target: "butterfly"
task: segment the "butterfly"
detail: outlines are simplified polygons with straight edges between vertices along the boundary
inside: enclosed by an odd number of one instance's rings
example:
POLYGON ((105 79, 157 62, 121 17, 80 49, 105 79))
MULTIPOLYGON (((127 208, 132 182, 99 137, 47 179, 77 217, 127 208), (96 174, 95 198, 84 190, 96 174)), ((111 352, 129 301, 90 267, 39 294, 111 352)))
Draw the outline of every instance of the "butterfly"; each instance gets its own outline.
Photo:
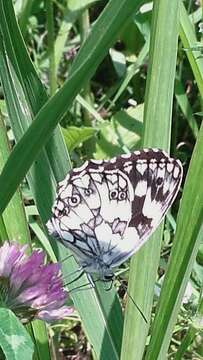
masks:
POLYGON ((180 187, 183 172, 181 162, 171 157, 164 151, 157 149, 143 149, 143 150, 121 155, 108 160, 94 160, 86 161, 81 167, 72 169, 63 181, 59 183, 55 202, 52 208, 52 216, 47 224, 49 234, 60 241, 72 251, 77 261, 87 274, 96 273, 102 281, 110 281, 114 276, 113 268, 119 266, 135 253, 148 239, 158 226, 174 200, 180 187))

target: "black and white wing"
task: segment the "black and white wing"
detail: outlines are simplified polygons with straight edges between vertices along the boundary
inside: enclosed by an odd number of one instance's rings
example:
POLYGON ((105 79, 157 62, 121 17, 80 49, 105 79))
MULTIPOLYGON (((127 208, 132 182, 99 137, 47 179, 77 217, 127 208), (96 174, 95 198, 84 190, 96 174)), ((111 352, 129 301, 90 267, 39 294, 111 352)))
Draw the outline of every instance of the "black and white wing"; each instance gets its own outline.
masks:
POLYGON ((56 200, 52 209, 52 217, 47 225, 50 233, 61 241, 74 252, 82 265, 91 266, 94 272, 99 266, 96 261, 102 261, 109 267, 117 266, 123 262, 141 247, 157 227, 177 195, 182 179, 182 167, 181 162, 170 157, 164 151, 156 149, 146 149, 122 155, 107 161, 103 160, 93 160, 87 161, 79 168, 74 168, 59 185, 56 200))

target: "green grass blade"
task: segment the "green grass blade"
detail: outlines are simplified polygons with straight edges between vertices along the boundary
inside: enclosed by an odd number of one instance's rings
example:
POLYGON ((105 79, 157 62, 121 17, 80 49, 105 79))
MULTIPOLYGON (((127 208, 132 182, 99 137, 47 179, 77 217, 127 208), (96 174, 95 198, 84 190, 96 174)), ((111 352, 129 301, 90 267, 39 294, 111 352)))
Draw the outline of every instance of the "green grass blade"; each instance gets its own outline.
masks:
MULTIPOLYGON (((148 71, 147 88, 145 105, 144 132, 144 146, 153 146, 163 148, 168 150, 170 142, 171 124, 171 117, 175 72, 177 48, 178 30, 178 1, 164 0, 154 2, 152 25, 152 30, 150 49, 150 63, 148 71)), ((130 269, 129 292, 131 296, 142 311, 148 320, 147 324, 136 309, 132 301, 128 300, 124 328, 124 333, 121 360, 134 359, 136 350, 136 360, 142 359, 145 347, 150 321, 150 317, 154 291, 154 285, 156 277, 156 273, 159 261, 160 247, 163 226, 161 226, 152 237, 149 241, 132 259, 130 269)))
POLYGON ((188 124, 190 127, 195 138, 197 137, 198 133, 198 127, 197 125, 195 117, 194 119, 192 108, 189 102, 183 86, 180 80, 176 79, 175 88, 175 94, 178 104, 180 107, 185 117, 188 122, 188 124))
MULTIPOLYGON (((21 195, 18 190, 13 197, 10 203, 4 212, 2 218, 6 231, 7 237, 1 239, 3 240, 14 240, 22 244, 30 243, 30 237, 28 228, 22 203, 21 195)), ((0 113, 0 172, 3 167, 9 156, 10 150, 6 132, 6 128, 3 122, 2 117, 0 113)))
POLYGON ((180 5, 180 37, 184 48, 185 48, 188 59, 198 86, 201 95, 203 98, 203 83, 202 79, 203 69, 202 53, 199 51, 192 51, 191 48, 192 48, 196 45, 197 41, 192 23, 189 16, 188 16, 185 8, 181 0, 180 5))
POLYGON ((45 0, 46 11, 47 27, 48 56, 49 60, 49 79, 50 95, 53 96, 57 89, 57 75, 55 57, 55 47, 54 40, 55 36, 54 29, 54 22, 53 5, 53 1, 51 0, 45 0))
POLYGON ((147 38, 145 43, 138 56, 135 63, 129 66, 127 70, 127 72, 117 92, 112 101, 112 104, 115 104, 118 99, 126 88, 133 77, 139 70, 139 69, 144 62, 148 54, 149 50, 149 38, 147 38))
POLYGON ((202 155, 203 149, 203 124, 202 124, 192 157, 187 176, 177 221, 177 229, 168 267, 162 289, 157 314, 154 321, 152 332, 151 340, 147 354, 146 359, 149 360, 165 359, 172 333, 184 293, 192 268, 194 261, 196 257, 201 237, 197 235, 202 231, 203 209, 203 187, 199 185, 203 183, 203 159, 202 155))
POLYGON ((72 28, 74 24, 83 11, 89 7, 94 3, 102 0, 83 0, 82 2, 77 0, 72 1, 67 1, 67 6, 65 10, 64 11, 64 18, 60 26, 55 42, 56 64, 57 69, 58 67, 64 51, 66 42, 68 38, 70 31, 72 28))
POLYGON ((34 1, 35 0, 24 0, 23 2, 19 16, 19 26, 20 24, 21 31, 24 37, 25 37, 27 30, 28 20, 31 13, 32 8, 34 1))
MULTIPOLYGON (((4 184, 5 193, 2 195, 0 192, 0 212, 2 212, 19 184, 44 145, 49 139, 51 134, 59 121, 66 111, 81 88, 93 74, 106 53, 110 45, 111 45, 120 29, 128 18, 136 9, 138 5, 142 2, 137 0, 136 6, 131 0, 122 0, 117 4, 113 1, 109 2, 105 9, 93 28, 92 32, 79 53, 73 65, 69 78, 64 85, 48 102, 40 111, 31 125, 21 140, 16 146, 11 155, 0 177, 0 185, 4 184), (8 176, 15 163, 16 169, 16 176, 12 178, 8 176), (23 160, 20 162, 18 161, 19 157, 23 160)), ((0 9, 0 16, 4 15, 4 5, 0 9)), ((6 1, 1 0, 1 6, 6 1)), ((4 49, 3 44, 1 44, 1 48, 4 49)))

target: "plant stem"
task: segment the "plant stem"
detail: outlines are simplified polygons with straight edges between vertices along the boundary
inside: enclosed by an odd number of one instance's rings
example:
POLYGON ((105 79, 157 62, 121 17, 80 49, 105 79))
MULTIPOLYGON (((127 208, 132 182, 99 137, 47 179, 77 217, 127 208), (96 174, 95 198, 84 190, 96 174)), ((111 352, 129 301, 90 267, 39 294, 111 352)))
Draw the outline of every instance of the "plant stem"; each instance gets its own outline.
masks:
MULTIPOLYGON (((82 14, 80 18, 80 26, 81 42, 82 45, 88 36, 90 28, 90 25, 89 14, 88 10, 85 10, 82 14)), ((92 105, 91 91, 90 82, 88 81, 85 85, 83 89, 83 94, 82 92, 83 97, 86 101, 88 104, 92 105)), ((88 139, 90 140, 86 141, 84 147, 87 155, 90 157, 94 149, 94 139, 88 139)), ((92 126, 92 119, 90 114, 87 110, 83 108, 83 113, 84 125, 87 126, 92 126)))
POLYGON ((49 64, 49 75, 50 93, 51 97, 56 92, 57 86, 56 72, 55 57, 55 53, 54 34, 54 25, 53 6, 53 0, 46 0, 45 2, 46 6, 47 24, 47 33, 48 47, 47 52, 48 50, 49 64))

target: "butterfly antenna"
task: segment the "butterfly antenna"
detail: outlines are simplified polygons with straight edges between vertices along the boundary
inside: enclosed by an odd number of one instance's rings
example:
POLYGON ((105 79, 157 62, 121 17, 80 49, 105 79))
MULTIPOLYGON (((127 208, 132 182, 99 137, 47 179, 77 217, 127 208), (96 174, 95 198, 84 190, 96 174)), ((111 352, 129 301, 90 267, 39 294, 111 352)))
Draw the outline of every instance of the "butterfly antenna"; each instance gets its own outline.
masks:
POLYGON ((78 286, 70 290, 69 289, 69 293, 72 293, 70 294, 77 292, 77 291, 81 291, 91 289, 93 288, 91 283, 88 282, 88 283, 78 286))
POLYGON ((147 325, 148 323, 148 322, 144 314, 137 304, 136 303, 132 297, 129 293, 127 289, 126 291, 128 296, 131 300, 140 314, 144 320, 147 325))
POLYGON ((136 303, 135 301, 128 291, 127 286, 124 284, 123 284, 121 280, 123 279, 116 277, 119 279, 121 286, 125 289, 127 294, 129 298, 133 303, 140 314, 144 320, 146 324, 148 324, 148 320, 146 318, 144 314, 137 304, 136 303))
POLYGON ((72 257, 74 257, 73 254, 71 254, 69 255, 64 258, 60 260, 60 263, 62 263, 72 257))

